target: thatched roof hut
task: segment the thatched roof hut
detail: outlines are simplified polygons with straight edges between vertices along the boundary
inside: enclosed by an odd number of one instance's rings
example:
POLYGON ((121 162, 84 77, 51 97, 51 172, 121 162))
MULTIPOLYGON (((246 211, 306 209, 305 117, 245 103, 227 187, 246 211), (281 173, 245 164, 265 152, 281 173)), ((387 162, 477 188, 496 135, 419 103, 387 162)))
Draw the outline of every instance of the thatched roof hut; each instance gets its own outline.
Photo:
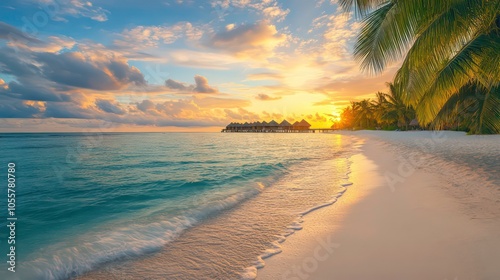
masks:
POLYGON ((300 125, 310 127, 311 125, 304 119, 302 119, 300 123, 300 125))
POLYGON ((279 125, 282 127, 289 127, 293 126, 286 120, 283 120, 279 125))
POLYGON ((269 122, 269 126, 274 127, 278 127, 279 125, 276 121, 272 120, 273 121, 269 122))
POLYGON ((297 126, 300 129, 309 129, 311 125, 306 121, 303 118, 297 126))

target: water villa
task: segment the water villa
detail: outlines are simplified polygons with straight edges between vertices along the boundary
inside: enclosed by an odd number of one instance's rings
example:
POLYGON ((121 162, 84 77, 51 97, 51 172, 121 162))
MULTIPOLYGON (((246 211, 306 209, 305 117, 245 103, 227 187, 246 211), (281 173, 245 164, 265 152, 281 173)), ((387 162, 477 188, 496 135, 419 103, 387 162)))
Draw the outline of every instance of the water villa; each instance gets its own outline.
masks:
POLYGON ((249 123, 248 122, 242 123, 231 123, 224 128, 221 132, 252 132, 275 133, 306 133, 325 132, 332 131, 332 128, 321 128, 311 129, 311 125, 305 120, 303 119, 299 122, 295 122, 292 124, 286 120, 284 120, 279 124, 273 120, 268 123, 266 121, 249 123))

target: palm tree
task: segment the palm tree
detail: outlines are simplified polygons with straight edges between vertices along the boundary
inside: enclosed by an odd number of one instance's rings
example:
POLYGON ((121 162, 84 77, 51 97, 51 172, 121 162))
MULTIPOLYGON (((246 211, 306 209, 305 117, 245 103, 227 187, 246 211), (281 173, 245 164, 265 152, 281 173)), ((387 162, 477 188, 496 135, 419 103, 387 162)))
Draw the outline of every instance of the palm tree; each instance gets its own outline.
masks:
POLYGON ((437 127, 441 125, 451 107, 456 107, 470 101, 471 96, 479 94, 476 98, 476 106, 469 125, 472 133, 500 133, 500 72, 497 67, 500 63, 500 0, 414 0, 410 1, 392 0, 338 0, 347 12, 354 7, 358 16, 364 17, 362 29, 355 47, 355 57, 362 61, 362 68, 374 73, 381 72, 391 63, 398 62, 403 59, 402 64, 396 75, 394 83, 405 104, 414 106, 420 123, 426 124, 431 123, 437 127))
POLYGON ((408 128, 409 123, 415 118, 415 111, 412 107, 405 104, 392 83, 386 83, 389 88, 389 93, 377 92, 375 100, 366 99, 358 102, 353 101, 350 106, 346 107, 341 114, 341 127, 346 128, 356 127, 361 128, 371 128, 376 125, 395 125, 408 128))
POLYGON ((353 123, 354 117, 353 111, 351 106, 347 106, 349 107, 344 108, 340 116, 340 127, 343 128, 351 128, 353 127, 353 123))
POLYGON ((352 102, 351 106, 354 114, 354 126, 362 128, 369 128, 373 126, 375 122, 373 108, 370 99, 364 99, 364 100, 357 102, 352 102))
POLYGON ((392 83, 386 83, 389 88, 389 92, 390 93, 386 94, 387 105, 385 114, 383 115, 383 119, 395 122, 398 127, 404 126, 408 131, 408 126, 411 121, 415 118, 415 111, 411 105, 409 106, 404 103, 402 99, 400 94, 397 93, 396 89, 392 83))
POLYGON ((372 107, 374 116, 378 124, 383 125, 388 123, 384 116, 386 115, 388 107, 388 103, 386 97, 387 94, 381 92, 377 92, 376 95, 376 99, 372 101, 371 102, 372 107))

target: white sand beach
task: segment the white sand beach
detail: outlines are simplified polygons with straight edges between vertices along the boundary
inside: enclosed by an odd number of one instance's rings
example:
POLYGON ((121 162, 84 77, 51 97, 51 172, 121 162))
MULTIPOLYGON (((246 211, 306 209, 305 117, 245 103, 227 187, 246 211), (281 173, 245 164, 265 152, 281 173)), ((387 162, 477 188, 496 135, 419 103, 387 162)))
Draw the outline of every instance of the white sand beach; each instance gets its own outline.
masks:
POLYGON ((353 183, 339 200, 331 206, 317 210, 306 216, 303 229, 288 238, 282 245, 283 252, 266 260, 266 266, 258 271, 257 279, 461 279, 500 279, 500 174, 500 136, 468 136, 460 132, 405 132, 359 131, 355 132, 338 132, 362 139, 364 143, 359 154, 353 156, 349 180, 353 183))

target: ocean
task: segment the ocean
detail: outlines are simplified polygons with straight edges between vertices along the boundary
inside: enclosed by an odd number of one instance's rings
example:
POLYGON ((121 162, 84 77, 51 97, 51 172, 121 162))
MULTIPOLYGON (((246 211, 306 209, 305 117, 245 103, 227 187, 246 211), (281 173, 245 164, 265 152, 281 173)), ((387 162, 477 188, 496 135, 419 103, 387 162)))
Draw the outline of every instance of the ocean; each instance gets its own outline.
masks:
MULTIPOLYGON (((279 244, 302 227, 301 223, 308 211, 332 204, 346 190, 351 156, 355 151, 355 140, 351 137, 327 133, 240 134, 234 133, 15 133, 0 135, 1 152, 0 173, 7 174, 8 162, 14 162, 16 168, 16 273, 7 272, 6 255, 10 251, 5 241, 1 243, 2 264, 0 279, 237 279, 254 277, 256 269, 264 264, 265 258, 280 252, 279 244)), ((7 188, 2 187, 0 202, 1 240, 7 240, 7 188)))

